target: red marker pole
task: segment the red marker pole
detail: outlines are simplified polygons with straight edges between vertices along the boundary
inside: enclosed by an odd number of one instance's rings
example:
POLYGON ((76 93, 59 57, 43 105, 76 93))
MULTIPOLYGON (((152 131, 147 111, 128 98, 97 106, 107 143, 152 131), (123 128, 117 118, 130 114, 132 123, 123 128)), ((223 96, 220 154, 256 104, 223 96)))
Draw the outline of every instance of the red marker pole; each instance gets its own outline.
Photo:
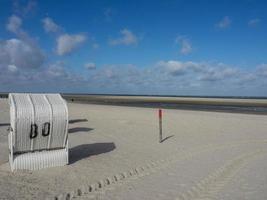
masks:
POLYGON ((159 124, 159 143, 163 142, 162 141, 162 110, 160 109, 158 110, 159 124))

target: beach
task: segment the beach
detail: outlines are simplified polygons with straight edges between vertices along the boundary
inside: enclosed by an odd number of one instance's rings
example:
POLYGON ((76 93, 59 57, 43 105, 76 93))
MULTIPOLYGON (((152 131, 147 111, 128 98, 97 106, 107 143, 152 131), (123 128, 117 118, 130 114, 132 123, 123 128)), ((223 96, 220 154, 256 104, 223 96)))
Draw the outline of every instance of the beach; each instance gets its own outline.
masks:
POLYGON ((158 142, 159 133, 157 108, 151 108, 88 104, 76 102, 68 102, 69 114, 69 165, 61 167, 48 168, 37 171, 20 171, 12 173, 8 163, 8 156, 7 129, 9 125, 9 107, 7 99, 0 99, 0 199, 144 199, 263 199, 267 199, 267 115, 250 114, 169 109, 163 109, 163 143, 158 142))

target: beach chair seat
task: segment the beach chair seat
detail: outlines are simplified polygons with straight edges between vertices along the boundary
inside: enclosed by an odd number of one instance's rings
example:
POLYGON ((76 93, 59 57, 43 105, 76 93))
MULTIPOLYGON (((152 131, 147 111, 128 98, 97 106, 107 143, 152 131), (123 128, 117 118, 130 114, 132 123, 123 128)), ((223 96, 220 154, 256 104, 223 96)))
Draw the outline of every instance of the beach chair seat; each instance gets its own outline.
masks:
POLYGON ((60 166, 68 164, 68 109, 65 101, 60 94, 36 94, 14 93, 9 94, 10 112, 10 132, 8 137, 10 153, 9 160, 12 171, 20 169, 24 169, 33 170, 56 166, 60 166))

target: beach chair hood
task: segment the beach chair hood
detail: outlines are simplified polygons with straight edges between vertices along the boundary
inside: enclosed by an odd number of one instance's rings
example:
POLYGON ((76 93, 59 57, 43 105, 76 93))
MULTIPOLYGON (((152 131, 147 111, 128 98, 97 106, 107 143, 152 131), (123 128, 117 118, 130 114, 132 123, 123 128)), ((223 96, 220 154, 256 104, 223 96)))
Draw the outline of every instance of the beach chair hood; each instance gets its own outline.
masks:
POLYGON ((55 150, 67 150, 68 138, 68 109, 65 101, 60 94, 36 94, 14 93, 9 94, 10 112, 10 118, 11 130, 9 138, 9 147, 14 155, 19 155, 25 153, 27 153, 24 158, 30 157, 35 151, 40 156, 41 150, 45 156, 49 155, 55 150))

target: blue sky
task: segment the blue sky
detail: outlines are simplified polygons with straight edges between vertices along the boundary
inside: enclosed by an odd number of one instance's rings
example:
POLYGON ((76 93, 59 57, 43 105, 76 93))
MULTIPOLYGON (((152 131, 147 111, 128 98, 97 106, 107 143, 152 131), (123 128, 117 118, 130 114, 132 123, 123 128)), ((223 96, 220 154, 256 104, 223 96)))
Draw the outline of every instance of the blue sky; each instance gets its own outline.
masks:
POLYGON ((186 1, 182 0, 156 1, 38 1, 31 0, 17 1, 1 0, 0 5, 0 91, 7 92, 55 92, 88 93, 133 94, 188 95, 210 95, 267 96, 267 2, 254 0, 234 1, 186 1))

